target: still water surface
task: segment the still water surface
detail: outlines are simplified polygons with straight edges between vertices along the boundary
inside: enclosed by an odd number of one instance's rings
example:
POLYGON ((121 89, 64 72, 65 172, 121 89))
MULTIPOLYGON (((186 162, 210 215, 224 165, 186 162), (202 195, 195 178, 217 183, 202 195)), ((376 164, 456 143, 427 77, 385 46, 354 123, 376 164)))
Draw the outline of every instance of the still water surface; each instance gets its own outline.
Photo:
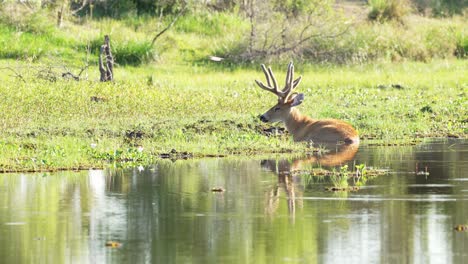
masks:
MULTIPOLYGON (((356 164, 389 169, 390 173, 362 181, 360 190, 355 192, 328 192, 323 189, 332 185, 330 178, 292 174, 290 170, 304 170, 319 166, 315 160, 276 156, 266 160, 254 158, 162 161, 141 171, 137 169, 35 174, 0 174, 0 263, 7 263, 446 263, 468 263, 468 232, 456 232, 454 226, 468 223, 468 140, 448 140, 404 147, 381 147, 361 146, 353 160, 347 162, 350 169, 356 164), (117 248, 106 247, 107 241, 117 241, 122 245, 117 248), (211 192, 212 187, 223 187, 225 192, 211 192)), ((331 165, 325 159, 321 166, 331 165)))

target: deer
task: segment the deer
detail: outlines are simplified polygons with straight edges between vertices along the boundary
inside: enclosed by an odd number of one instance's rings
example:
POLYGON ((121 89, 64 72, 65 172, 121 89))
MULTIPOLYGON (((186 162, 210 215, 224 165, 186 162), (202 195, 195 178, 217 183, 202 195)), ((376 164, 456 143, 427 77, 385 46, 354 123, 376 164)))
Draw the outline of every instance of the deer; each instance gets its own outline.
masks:
POLYGON ((288 66, 284 88, 280 90, 276 79, 271 67, 266 68, 264 64, 260 64, 266 78, 266 85, 260 81, 255 80, 256 84, 261 88, 274 94, 278 97, 279 102, 259 117, 262 122, 283 122, 287 130, 292 136, 295 142, 305 141, 317 145, 325 146, 342 145, 359 145, 359 137, 357 132, 351 125, 344 121, 336 119, 316 119, 303 115, 296 107, 304 101, 304 94, 295 92, 294 91, 302 80, 302 75, 294 80, 294 66, 291 61, 288 66))

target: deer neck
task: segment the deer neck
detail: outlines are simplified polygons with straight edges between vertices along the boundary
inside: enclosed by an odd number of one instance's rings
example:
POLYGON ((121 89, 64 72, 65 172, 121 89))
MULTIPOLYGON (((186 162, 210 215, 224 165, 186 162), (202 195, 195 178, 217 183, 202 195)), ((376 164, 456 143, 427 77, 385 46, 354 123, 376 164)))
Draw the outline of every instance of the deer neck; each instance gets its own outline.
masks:
POLYGON ((287 118, 284 122, 286 127, 289 132, 289 133, 293 135, 294 140, 299 140, 300 130, 302 129, 308 124, 315 122, 315 120, 311 119, 311 118, 301 114, 299 110, 295 108, 292 108, 287 118))

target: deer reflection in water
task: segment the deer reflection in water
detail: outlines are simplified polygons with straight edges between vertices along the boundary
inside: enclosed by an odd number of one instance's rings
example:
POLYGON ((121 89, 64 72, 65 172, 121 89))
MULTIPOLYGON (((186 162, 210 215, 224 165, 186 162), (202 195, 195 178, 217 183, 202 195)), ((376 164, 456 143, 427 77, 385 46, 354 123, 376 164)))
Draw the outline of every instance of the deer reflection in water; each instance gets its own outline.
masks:
POLYGON ((334 151, 321 155, 315 155, 297 159, 291 161, 286 159, 274 160, 261 160, 261 167, 273 172, 278 175, 278 182, 266 195, 266 203, 265 212, 268 216, 274 214, 277 210, 279 203, 281 190, 283 190, 287 199, 288 210, 290 215, 294 218, 296 210, 296 206, 302 207, 302 199, 298 199, 295 197, 302 197, 304 187, 299 185, 300 179, 292 174, 294 173, 292 172, 299 171, 307 165, 314 165, 331 168, 342 165, 353 159, 359 147, 359 143, 354 144, 349 144, 337 145, 334 151))

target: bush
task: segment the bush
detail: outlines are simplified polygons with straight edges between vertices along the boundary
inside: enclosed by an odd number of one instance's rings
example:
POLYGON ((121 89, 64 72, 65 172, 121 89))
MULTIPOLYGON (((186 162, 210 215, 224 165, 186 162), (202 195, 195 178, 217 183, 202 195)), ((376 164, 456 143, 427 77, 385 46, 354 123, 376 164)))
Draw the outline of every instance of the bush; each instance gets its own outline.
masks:
POLYGON ((220 13, 216 12, 212 13, 202 11, 202 12, 196 14, 190 13, 179 18, 177 22, 173 28, 179 32, 190 33, 194 33, 207 36, 220 36, 227 33, 225 31, 235 28, 242 27, 242 19, 239 18, 228 13, 220 13))
POLYGON ((410 9, 409 4, 407 0, 369 0, 368 2, 371 8, 371 10, 368 15, 368 18, 373 21, 377 21, 382 23, 388 21, 395 20, 401 22, 403 21, 403 17, 409 13, 410 9))
POLYGON ((52 35, 55 31, 55 24, 47 18, 47 12, 44 10, 39 10, 37 11, 30 9, 25 8, 24 6, 11 4, 4 4, 0 6, 0 23, 12 28, 19 32, 26 32, 38 35, 52 35))
POLYGON ((133 65, 135 66, 147 63, 153 61, 155 57, 155 53, 151 44, 151 42, 147 41, 135 42, 137 41, 128 41, 121 43, 114 43, 113 48, 114 48, 113 53, 115 61, 119 64, 129 65, 133 65))
POLYGON ((466 58, 468 55, 468 36, 467 36, 462 32, 458 32, 455 36, 456 41, 456 45, 455 54, 453 54, 459 58, 466 58))
MULTIPOLYGON (((131 65, 136 66, 147 63, 153 61, 156 55, 154 50, 151 44, 151 42, 147 41, 122 40, 115 39, 114 40, 111 35, 111 50, 114 60, 117 64, 124 65, 131 65)), ((100 53, 100 48, 103 43, 103 36, 90 42, 90 48, 93 53, 97 55, 100 53)))
POLYGON ((438 20, 423 18, 419 18, 405 26, 400 25, 397 23, 366 23, 352 28, 345 34, 338 38, 326 39, 316 39, 309 42, 302 57, 304 60, 322 63, 347 64, 355 64, 366 63, 378 60, 391 61, 396 61, 409 60, 427 62, 433 59, 448 58, 455 56, 462 58, 466 57, 467 52, 468 40, 463 31, 463 22, 455 20, 438 20))

